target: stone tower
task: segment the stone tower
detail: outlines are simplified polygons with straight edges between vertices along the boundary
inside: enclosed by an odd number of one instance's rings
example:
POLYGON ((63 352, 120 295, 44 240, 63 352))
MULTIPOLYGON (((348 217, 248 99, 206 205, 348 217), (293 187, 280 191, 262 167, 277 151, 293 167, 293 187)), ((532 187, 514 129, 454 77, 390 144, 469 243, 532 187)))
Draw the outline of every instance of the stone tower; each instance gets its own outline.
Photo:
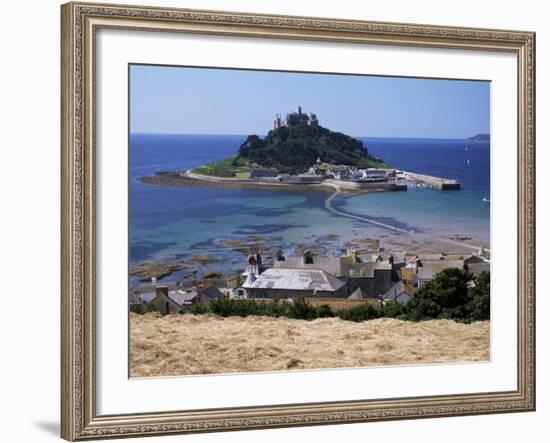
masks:
POLYGON ((274 129, 280 128, 282 126, 281 122, 281 118, 279 114, 276 114, 274 121, 274 129))

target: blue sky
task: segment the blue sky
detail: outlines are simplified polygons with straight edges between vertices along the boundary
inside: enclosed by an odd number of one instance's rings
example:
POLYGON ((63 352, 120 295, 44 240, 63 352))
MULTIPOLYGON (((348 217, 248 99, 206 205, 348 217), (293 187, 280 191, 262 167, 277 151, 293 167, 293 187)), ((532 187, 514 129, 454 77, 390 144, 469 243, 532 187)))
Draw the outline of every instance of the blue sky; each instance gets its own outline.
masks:
POLYGON ((285 114, 301 104, 303 112, 316 112, 321 125, 353 136, 380 137, 463 138, 480 133, 490 133, 490 82, 449 80, 277 72, 154 66, 131 65, 130 70, 130 128, 132 133, 233 134, 266 134, 272 127, 275 113, 285 114))

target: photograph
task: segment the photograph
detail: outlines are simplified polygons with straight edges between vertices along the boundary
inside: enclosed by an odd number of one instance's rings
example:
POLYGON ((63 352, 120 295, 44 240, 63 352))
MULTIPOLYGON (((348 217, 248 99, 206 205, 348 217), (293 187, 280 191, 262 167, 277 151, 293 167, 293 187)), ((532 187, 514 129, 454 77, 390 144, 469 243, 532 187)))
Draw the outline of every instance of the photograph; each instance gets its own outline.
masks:
MULTIPOLYGON (((58 37, 60 94, 50 87, 43 91, 59 101, 60 113, 40 113, 41 117, 60 119, 59 205, 60 273, 59 315, 39 309, 41 316, 58 321, 59 354, 44 346, 26 346, 60 356, 60 436, 69 441, 234 431, 290 432, 291 427, 357 428, 361 423, 383 433, 420 421, 447 428, 449 421, 476 415, 480 425, 505 413, 531 413, 537 409, 536 302, 536 188, 536 32, 543 22, 506 20, 494 15, 494 4, 473 14, 455 9, 447 18, 433 13, 433 6, 415 5, 416 18, 391 7, 386 15, 355 3, 335 8, 317 2, 313 8, 286 1, 225 10, 216 5, 130 5, 71 2, 61 5, 58 37)), ((48 203, 35 197, 20 200, 35 215, 14 218, 36 223, 36 205, 48 203)), ((40 127, 27 135, 51 139, 40 127)))
POLYGON ((221 374, 491 361, 490 343, 491 293, 491 82, 485 80, 381 76, 349 73, 284 71, 145 64, 128 65, 128 253, 129 377, 146 377, 221 374))

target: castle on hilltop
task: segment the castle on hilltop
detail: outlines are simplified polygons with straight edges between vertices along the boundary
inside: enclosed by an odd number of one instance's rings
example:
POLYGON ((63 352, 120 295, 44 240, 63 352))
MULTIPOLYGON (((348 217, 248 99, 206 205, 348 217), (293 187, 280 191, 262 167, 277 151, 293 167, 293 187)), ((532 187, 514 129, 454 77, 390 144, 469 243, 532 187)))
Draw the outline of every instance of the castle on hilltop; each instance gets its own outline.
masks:
POLYGON ((302 109, 301 106, 298 106, 295 112, 287 113, 284 121, 279 114, 276 114, 274 121, 274 129, 276 129, 285 126, 285 127, 299 125, 305 125, 317 127, 319 123, 316 114, 312 113, 302 113, 302 109))

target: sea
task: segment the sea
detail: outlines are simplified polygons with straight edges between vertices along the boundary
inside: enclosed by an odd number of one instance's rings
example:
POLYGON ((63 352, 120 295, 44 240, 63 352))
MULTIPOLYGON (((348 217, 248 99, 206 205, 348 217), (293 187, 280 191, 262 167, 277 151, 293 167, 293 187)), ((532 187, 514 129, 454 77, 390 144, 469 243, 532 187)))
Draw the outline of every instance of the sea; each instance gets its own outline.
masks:
MULTIPOLYGON (((162 171, 184 170, 235 154, 247 135, 131 134, 130 140, 129 214, 130 262, 188 260, 192 255, 205 254, 215 257, 217 270, 229 272, 245 267, 245 255, 234 246, 259 240, 288 254, 310 246, 323 253, 335 255, 343 252, 347 241, 363 238, 386 238, 394 233, 381 227, 333 214, 325 209, 325 200, 332 192, 304 189, 242 189, 211 187, 182 187, 153 185, 140 182, 138 178, 162 171)), ((339 195, 332 205, 345 212, 364 216, 395 226, 439 237, 461 236, 474 238, 489 245, 490 236, 490 142, 453 139, 361 138, 369 153, 384 160, 396 168, 457 180, 461 183, 461 191, 443 191, 411 186, 407 192, 386 192, 339 195)))

